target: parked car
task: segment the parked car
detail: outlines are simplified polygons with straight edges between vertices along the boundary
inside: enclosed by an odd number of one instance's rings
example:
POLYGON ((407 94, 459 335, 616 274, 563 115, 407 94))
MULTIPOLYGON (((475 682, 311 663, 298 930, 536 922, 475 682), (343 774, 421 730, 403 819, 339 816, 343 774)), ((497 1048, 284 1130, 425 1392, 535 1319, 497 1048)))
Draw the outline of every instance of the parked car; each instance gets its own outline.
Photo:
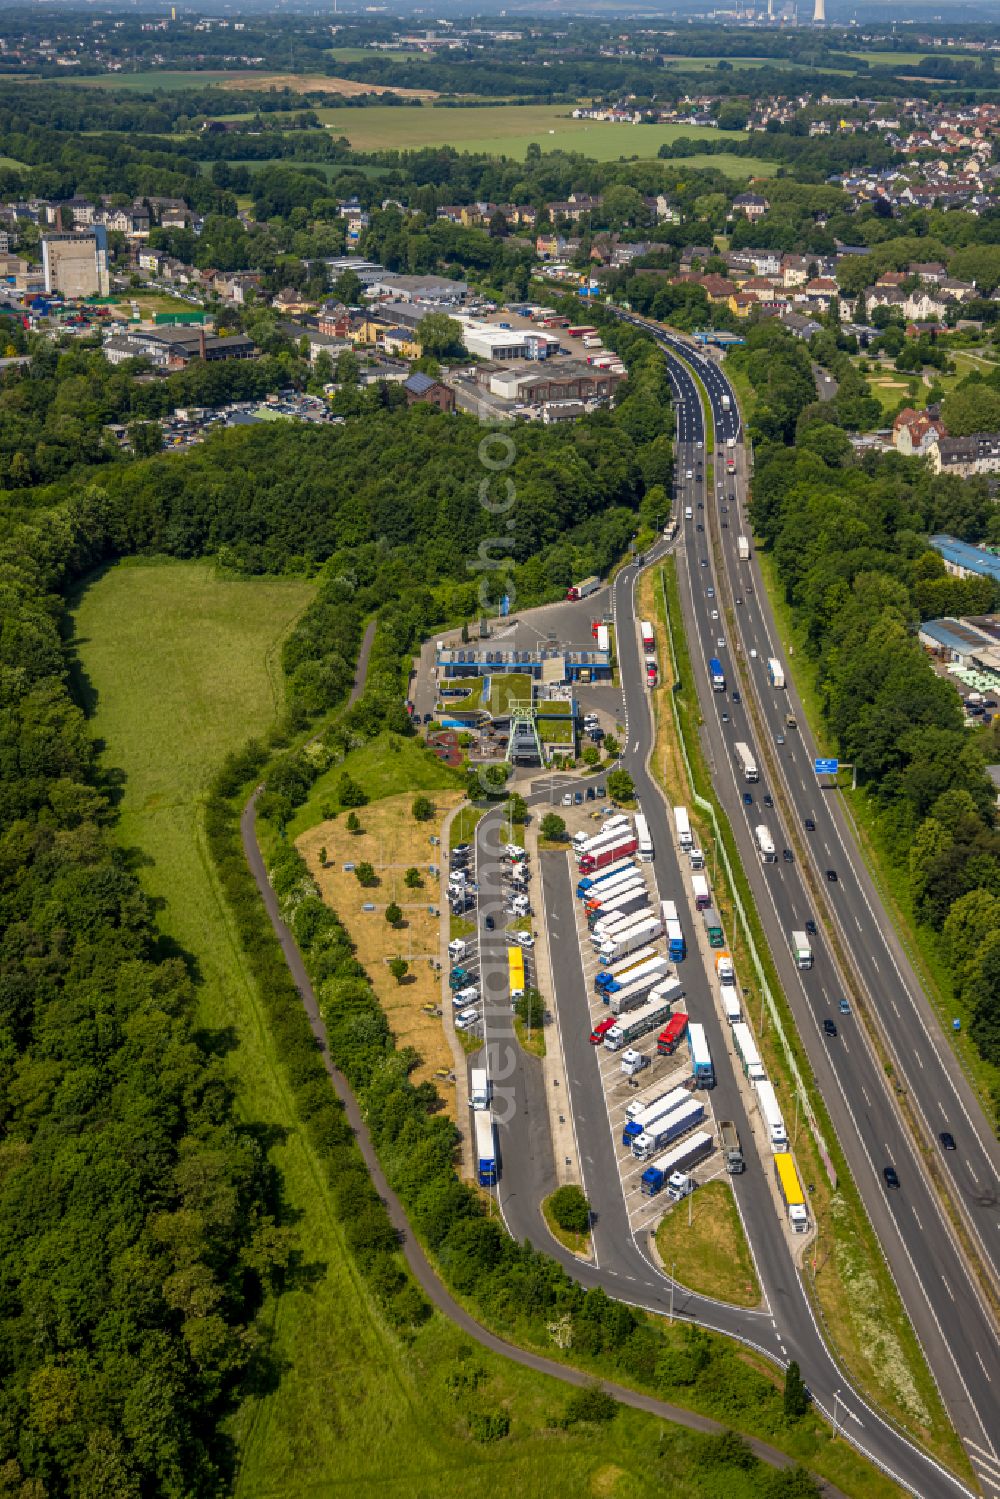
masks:
POLYGON ((458 1015, 455 1020, 455 1029, 463 1031, 468 1030, 474 1027, 479 1022, 480 1018, 479 1012, 474 1008, 470 1007, 458 1015))

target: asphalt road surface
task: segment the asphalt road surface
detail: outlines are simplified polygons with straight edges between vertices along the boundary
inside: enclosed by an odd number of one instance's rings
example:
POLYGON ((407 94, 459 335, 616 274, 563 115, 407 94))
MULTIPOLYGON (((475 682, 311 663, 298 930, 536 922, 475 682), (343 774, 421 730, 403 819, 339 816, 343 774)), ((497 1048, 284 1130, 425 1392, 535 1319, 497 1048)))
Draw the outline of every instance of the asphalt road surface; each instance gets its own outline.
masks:
MULTIPOLYGON (((716 364, 675 340, 666 341, 696 367, 709 395, 715 426, 715 496, 696 477, 679 498, 694 514, 683 523, 679 574, 691 656, 705 720, 704 745, 718 792, 730 819, 795 1019, 847 1158, 946 1403, 987 1493, 1000 1494, 996 1433, 1000 1428, 1000 1362, 993 1323, 915 1149, 860 1014, 840 1016, 837 1000, 848 991, 823 930, 821 904, 828 905, 843 947, 850 953, 862 986, 862 1004, 889 1040, 900 1077, 936 1149, 938 1130, 951 1129, 960 1150, 939 1155, 991 1271, 997 1270, 997 1144, 890 928, 835 796, 824 793, 814 772, 814 752, 794 688, 771 688, 765 667, 769 656, 781 654, 758 566, 737 557, 737 536, 747 535, 745 463, 734 397, 716 364), (814 967, 801 973, 792 962, 788 938, 809 919, 818 920, 814 967), (732 748, 739 740, 750 746, 762 778, 751 786, 743 780, 732 748), (754 828, 763 821, 777 846, 779 863, 763 866, 757 856, 754 828), (712 693, 706 665, 709 656, 721 658, 728 677, 726 693, 712 693), (758 704, 766 742, 762 745, 747 710, 748 687, 758 704), (902 1181, 898 1191, 886 1191, 881 1171, 894 1165, 902 1181), (729 436, 736 438, 734 476, 724 473, 729 436), (835 1019, 837 1038, 823 1035, 825 1018, 835 1019), (803 854, 810 864, 811 890, 804 881, 803 854), (799 728, 785 727, 785 714, 795 715, 799 728), (816 822, 816 832, 804 831, 807 816, 816 822), (732 702, 732 687, 741 688, 741 703, 732 702), (792 864, 781 858, 784 847, 792 848, 792 864), (826 869, 836 869, 837 883, 827 881, 826 869), (763 807, 763 795, 771 794, 775 807, 763 807)), ((678 472, 696 468, 703 435, 697 389, 683 365, 671 362, 679 410, 678 472)))

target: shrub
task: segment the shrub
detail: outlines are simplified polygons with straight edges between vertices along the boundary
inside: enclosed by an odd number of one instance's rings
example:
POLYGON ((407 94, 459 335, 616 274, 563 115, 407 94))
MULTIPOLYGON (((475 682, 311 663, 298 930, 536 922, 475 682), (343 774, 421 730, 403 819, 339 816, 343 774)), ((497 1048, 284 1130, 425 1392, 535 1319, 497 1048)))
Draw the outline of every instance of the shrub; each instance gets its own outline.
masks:
POLYGON ((578 1186, 570 1184, 559 1187, 550 1199, 550 1207, 553 1217, 560 1228, 567 1232, 583 1233, 588 1230, 590 1218, 590 1205, 586 1196, 578 1186))

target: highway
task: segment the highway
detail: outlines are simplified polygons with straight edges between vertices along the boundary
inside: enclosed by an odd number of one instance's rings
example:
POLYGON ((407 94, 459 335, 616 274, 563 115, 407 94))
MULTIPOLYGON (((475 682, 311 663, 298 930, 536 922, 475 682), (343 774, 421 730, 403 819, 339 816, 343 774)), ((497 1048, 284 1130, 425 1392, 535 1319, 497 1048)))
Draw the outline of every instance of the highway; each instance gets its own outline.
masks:
POLYGON ((664 341, 668 354, 683 353, 708 390, 715 427, 715 495, 698 478, 698 458, 707 466, 697 387, 683 363, 669 359, 678 410, 677 473, 696 472, 678 495, 678 510, 690 504, 693 517, 683 521, 679 575, 691 657, 705 723, 704 745, 718 793, 728 814, 793 1014, 844 1151, 940 1389, 986 1492, 1000 1495, 1000 1468, 994 1438, 1000 1427, 1000 1364, 992 1321, 906 1128, 864 1021, 870 1019, 889 1038, 897 1074, 917 1108, 991 1270, 997 1270, 997 1144, 897 943, 849 833, 838 798, 820 790, 813 766, 813 749, 794 688, 770 687, 765 661, 780 653, 758 565, 738 559, 736 537, 747 535, 745 463, 735 399, 718 366, 672 338, 664 341), (857 972, 865 1015, 840 1016, 836 1000, 858 986, 847 985, 824 933, 825 907, 857 972), (788 936, 809 919, 818 923, 814 967, 802 973, 792 961, 788 936), (747 786, 734 759, 733 745, 748 743, 760 770, 760 782, 747 786), (778 863, 763 865, 758 857, 753 828, 765 822, 778 849, 778 863), (712 655, 721 658, 728 677, 726 693, 712 693, 705 664, 712 655), (951 1129, 959 1151, 943 1153, 936 1143, 941 1129, 951 1129), (881 1171, 894 1165, 902 1181, 898 1192, 885 1189, 881 1171), (753 692, 766 743, 761 743, 747 703, 747 688, 753 692), (724 474, 728 437, 736 438, 734 476, 724 474), (837 1037, 823 1035, 826 1017, 838 1024, 837 1037), (785 714, 795 715, 799 728, 786 728, 785 714), (793 862, 785 863, 781 849, 791 848, 793 862), (764 794, 772 794, 774 808, 763 807, 764 794), (807 816, 816 823, 815 832, 804 831, 807 816), (732 701, 733 686, 742 689, 740 703, 732 701))
MULTIPOLYGON (((569 865, 555 856, 543 882, 537 871, 531 892, 537 920, 546 922, 557 989, 555 1003, 571 1097, 554 1105, 571 1113, 584 1187, 595 1209, 595 1263, 586 1265, 556 1243, 546 1230, 539 1203, 557 1185, 540 1063, 522 1051, 514 1038, 507 985, 500 851, 506 836, 501 809, 483 817, 476 833, 476 870, 480 891, 478 911, 486 1058, 493 1088, 501 1156, 497 1202, 508 1230, 519 1240, 545 1247, 583 1286, 602 1286, 609 1294, 665 1316, 671 1308, 671 1284, 632 1237, 593 1050, 589 1045, 586 994, 572 907, 569 865), (486 917, 494 919, 494 932, 486 930, 486 917)), ((826 1347, 797 1272, 775 1206, 752 1154, 746 1175, 732 1179, 764 1291, 764 1311, 746 1312, 674 1287, 673 1311, 757 1348, 782 1367, 797 1359, 817 1405, 832 1422, 838 1407, 845 1436, 914 1495, 941 1496, 968 1493, 965 1487, 881 1418, 854 1389, 826 1347)), ((610 593, 623 686, 627 738, 621 761, 633 777, 656 849, 655 878, 661 897, 679 894, 681 884, 666 804, 646 765, 652 746, 652 722, 636 626, 634 587, 640 568, 634 564, 620 572, 610 593)), ((706 1025, 719 1080, 711 1098, 717 1117, 733 1118, 748 1149, 753 1136, 731 1066, 707 973, 694 956, 681 969, 689 1011, 706 1025)), ((557 801, 566 779, 555 777, 528 799, 536 808, 557 801)), ((643 565, 659 559, 662 543, 643 565)))

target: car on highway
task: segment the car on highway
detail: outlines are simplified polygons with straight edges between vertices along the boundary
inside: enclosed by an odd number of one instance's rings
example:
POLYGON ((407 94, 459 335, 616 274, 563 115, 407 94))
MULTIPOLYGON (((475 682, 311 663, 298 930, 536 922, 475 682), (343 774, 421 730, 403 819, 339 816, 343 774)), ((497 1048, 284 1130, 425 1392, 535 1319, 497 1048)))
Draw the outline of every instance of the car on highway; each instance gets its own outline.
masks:
POLYGON ((704 509, 704 505, 703 501, 697 501, 697 508, 702 510, 704 509))
POLYGON ((709 598, 715 598, 715 591, 714 587, 710 586, 706 589, 706 596, 709 598))
POLYGON ((942 1131, 939 1135, 939 1140, 944 1150, 949 1151, 955 1151, 957 1148, 954 1136, 948 1131, 942 1131))
POLYGON ((827 881, 831 883, 838 883, 838 875, 836 869, 827 869, 826 876, 827 881))
POLYGON ((729 524, 727 520, 722 520, 720 523, 722 529, 729 529, 729 524))
POLYGON ((460 1013, 455 1020, 455 1028, 462 1031, 469 1030, 479 1023, 480 1017, 478 1010, 474 1008, 470 1007, 460 1013))
POLYGON ((804 820, 804 827, 807 832, 814 832, 816 828, 815 820, 811 817, 806 817, 804 820))
POLYGON ((787 863, 792 863, 794 859, 793 851, 789 848, 785 847, 783 850, 783 860, 787 863))
POLYGON ((743 792, 743 803, 747 806, 752 806, 754 801, 752 794, 748 792, 743 792))
POLYGON ((721 514, 728 514, 728 506, 724 505, 720 507, 721 514))
POLYGON ((714 621, 719 619, 719 614, 718 610, 711 610, 711 619, 714 621))
POLYGON ((485 927, 487 931, 495 931, 495 918, 491 915, 487 915, 485 918, 485 927))
POLYGON ((743 600, 741 596, 737 596, 735 599, 735 604, 738 606, 742 606, 743 600))
POLYGON ((842 997, 839 1001, 838 1007, 839 1011, 842 1015, 851 1015, 851 1010, 850 1003, 846 998, 842 997))
POLYGON ((765 793, 763 799, 764 806, 768 808, 773 808, 774 805, 773 798, 770 793, 765 793))
POLYGON ((701 567, 708 567, 708 558, 701 558, 701 567))
POLYGON ((815 921, 811 919, 807 919, 804 925, 806 934, 810 936, 817 936, 817 926, 815 921))
POLYGON ((703 524, 700 521, 696 526, 696 530, 703 533, 705 529, 703 524))
POLYGON ((716 641, 716 645, 718 649, 724 649, 726 644, 724 637, 717 637, 716 641))
POLYGON ((823 1021, 823 1030, 825 1034, 832 1037, 836 1037, 838 1033, 836 1024, 832 1018, 826 1017, 823 1021))
POLYGON ((883 1176, 887 1188, 891 1190, 898 1190, 900 1186, 899 1177, 894 1167, 890 1166, 883 1167, 883 1176))
POLYGON ((730 722, 728 713, 722 711, 721 717, 721 722, 726 723, 730 722))
POLYGON ((736 704, 740 704, 742 699, 738 690, 733 690, 731 696, 732 702, 736 704))

